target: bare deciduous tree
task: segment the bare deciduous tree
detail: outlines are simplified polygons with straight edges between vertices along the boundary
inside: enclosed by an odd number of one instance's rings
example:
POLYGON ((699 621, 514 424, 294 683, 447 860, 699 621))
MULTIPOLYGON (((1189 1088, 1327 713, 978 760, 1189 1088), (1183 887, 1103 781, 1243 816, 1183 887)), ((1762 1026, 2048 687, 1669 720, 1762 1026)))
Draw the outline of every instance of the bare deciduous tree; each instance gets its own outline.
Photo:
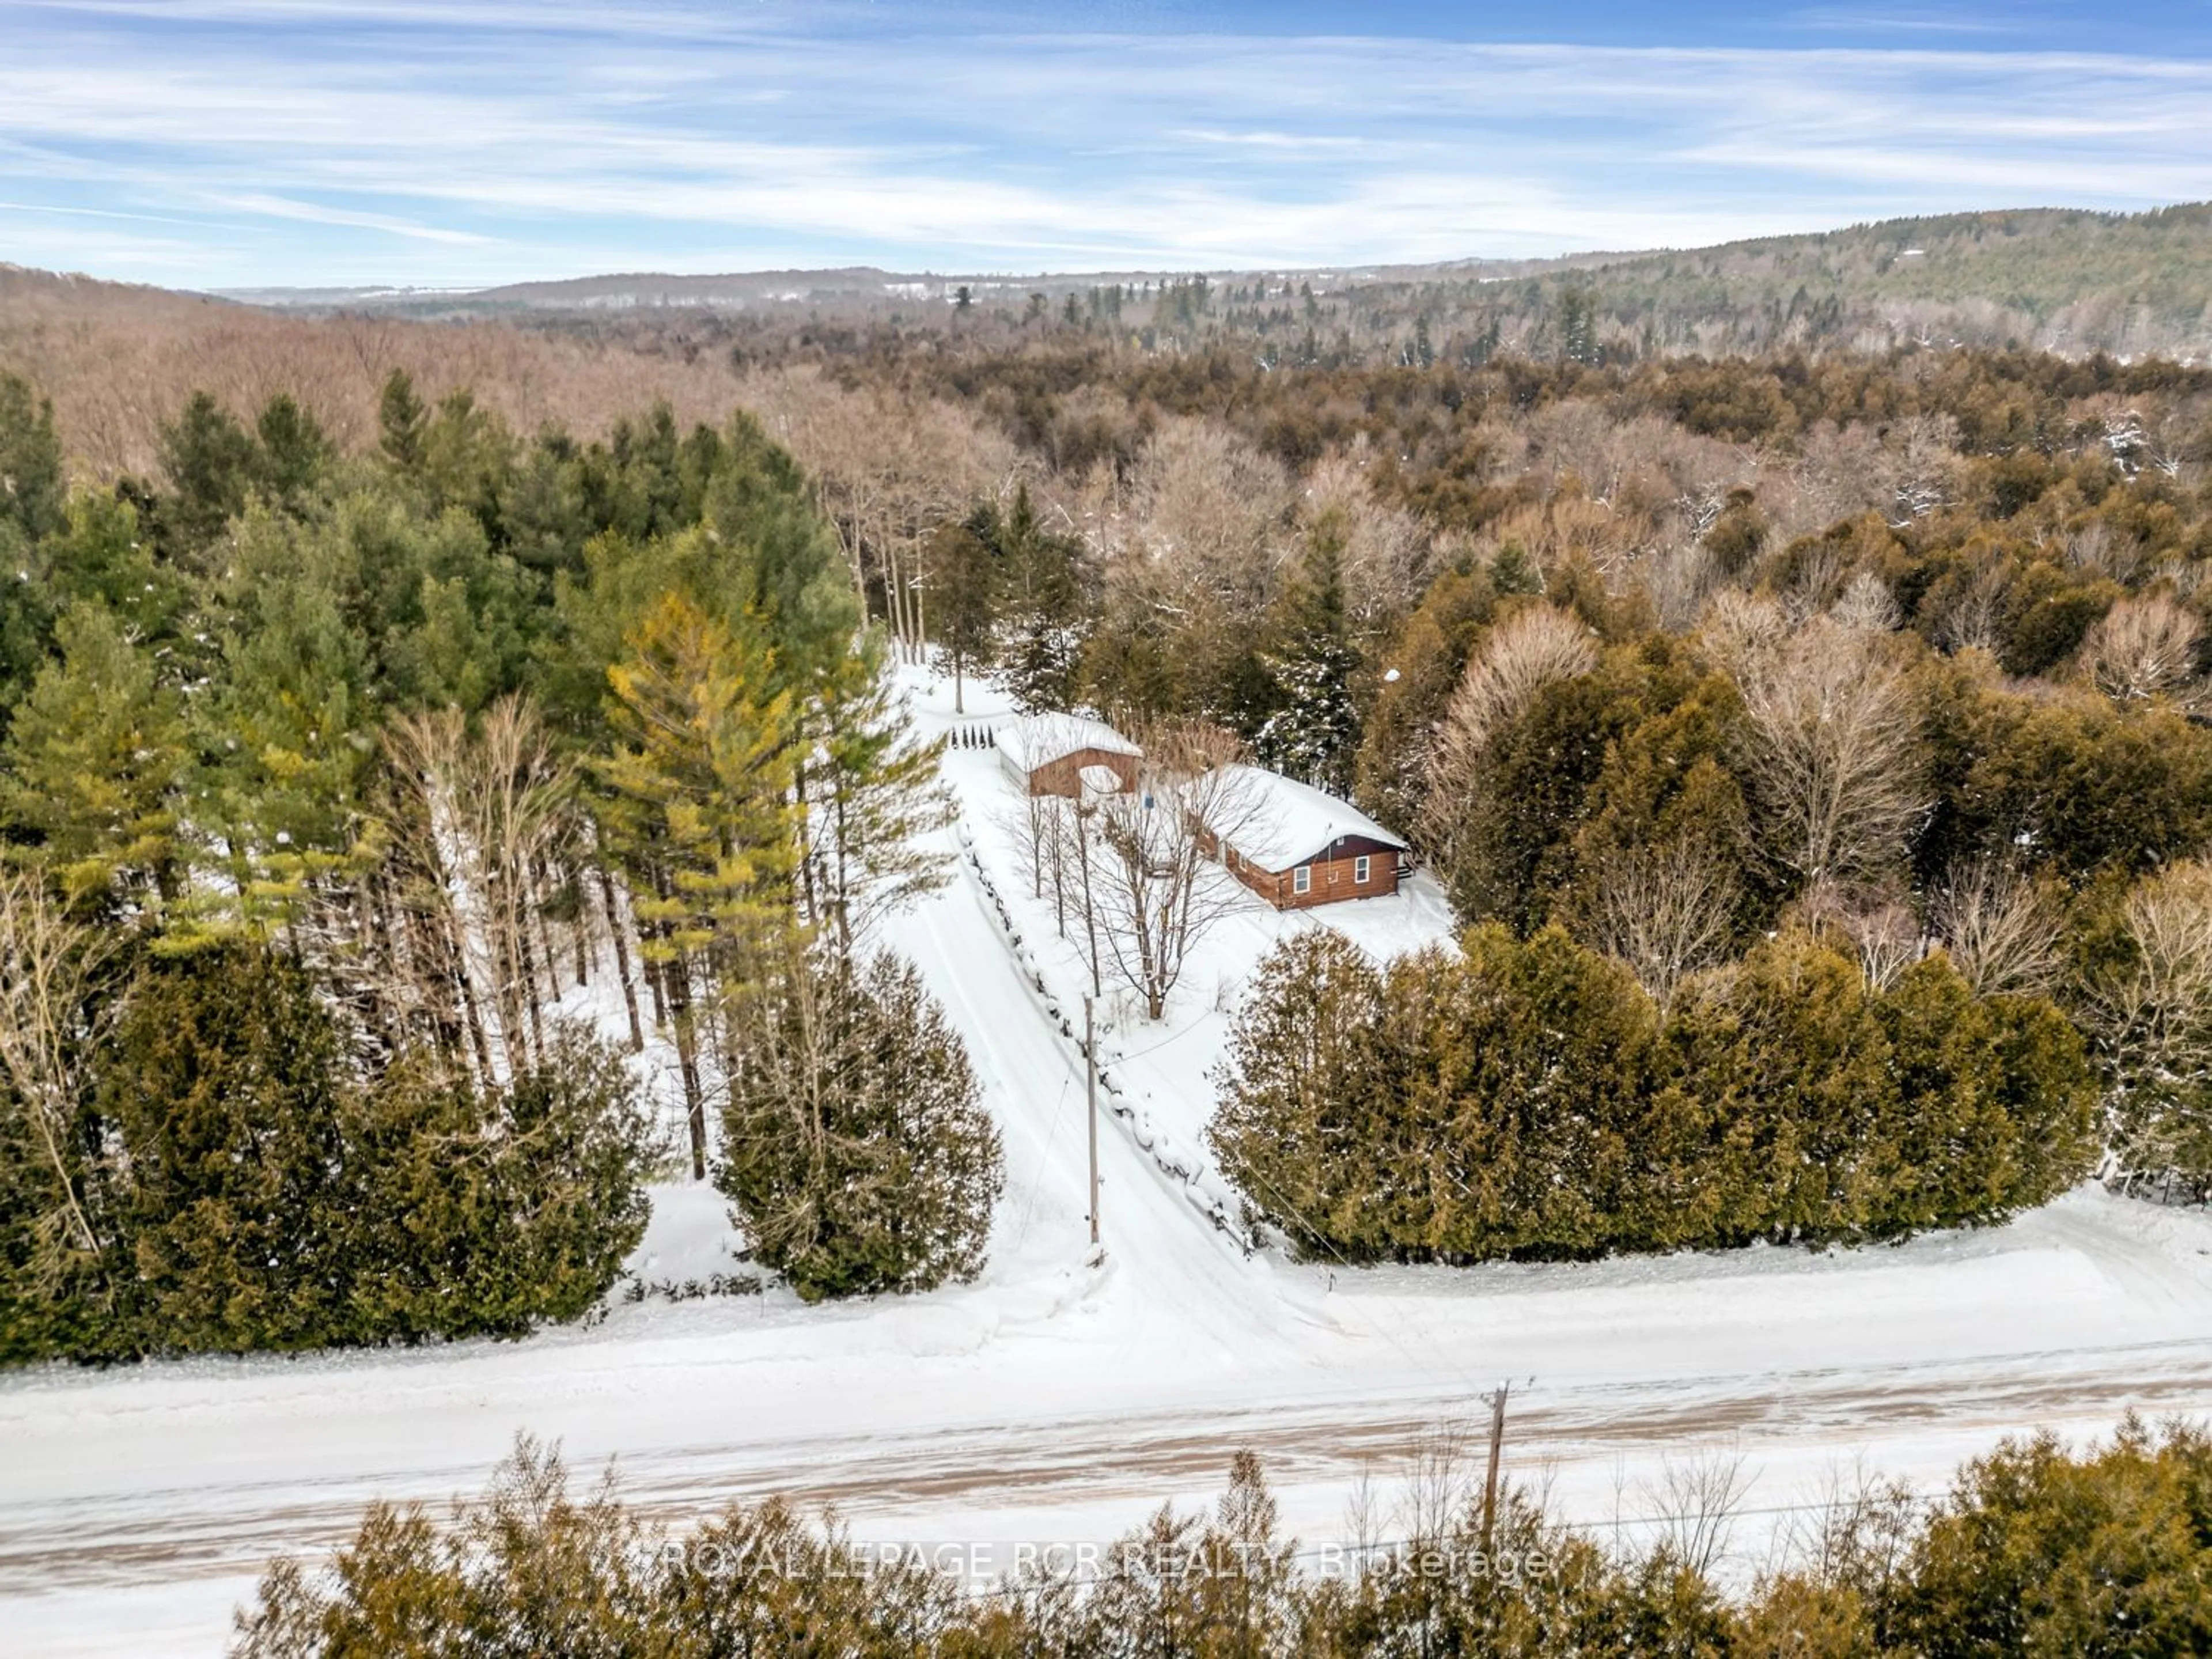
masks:
POLYGON ((1672 633, 1686 632, 1693 628, 1722 575, 1718 562, 1711 551, 1695 539, 1678 539, 1656 549, 1638 568, 1660 626, 1672 633))
POLYGON ((1524 608, 1495 626, 1471 660, 1436 732, 1422 829, 1425 840, 1439 858, 1448 857, 1453 831, 1468 785, 1494 732, 1527 709, 1546 686, 1589 672, 1597 665, 1597 646, 1589 629, 1569 613, 1548 604, 1524 608))
POLYGON ((1662 1007, 1670 1004, 1681 983, 1692 975, 1715 965, 1724 957, 1741 895, 1733 874, 1707 848, 1693 842, 1678 840, 1662 846, 1629 848, 1608 856, 1598 869, 1577 927, 1587 944, 1625 963, 1662 1007))
POLYGON ((1887 585, 1870 570, 1861 569, 1846 580, 1842 592, 1831 608, 1831 615, 1840 626, 1854 631, 1875 634, 1889 632, 1898 627, 1901 616, 1887 585))
POLYGON ((1714 593, 1701 619, 1699 633, 1705 649, 1719 666, 1741 681, 1755 664, 1769 659, 1790 636, 1790 622, 1779 605, 1765 596, 1748 594, 1735 587, 1723 587, 1714 593))
POLYGON ((1687 1569, 1700 1575, 1710 1574, 1728 1548, 1735 1523, 1750 1486, 1741 1455, 1712 1451, 1685 1459, 1666 1458, 1656 1483, 1645 1489, 1658 1511, 1655 1518, 1662 1544, 1687 1569))
POLYGON ((1297 512, 1299 524, 1310 533, 1322 530, 1340 537, 1346 599, 1353 617, 1363 623, 1401 615, 1418 600, 1428 567, 1430 537, 1422 524, 1410 514, 1377 501, 1367 487, 1364 445, 1349 454, 1331 454, 1317 463, 1307 476, 1297 512))
POLYGON ((1936 609, 1935 643, 1953 653, 1974 650, 1993 653, 1998 648, 2004 604, 2010 581, 2009 567, 2001 556, 1986 556, 1978 563, 1969 578, 1948 594, 1936 609))
POLYGON ((2177 863, 2140 883, 2125 901, 2122 913, 2130 957, 2097 976, 2089 989, 2099 1035, 2114 1083, 2112 1152, 2128 1180, 2160 1180, 2182 1169, 2198 1191, 2212 1178, 2212 1116, 2204 1103, 2212 1088, 2212 864, 2194 860, 2177 863))
POLYGON ((1978 995, 2040 993, 2051 986, 2058 969, 2061 923, 2057 910, 2011 865, 1984 858, 1953 868, 1930 899, 1930 924, 1954 966, 1978 995))
POLYGON ((1167 722, 1135 734, 1145 752, 1136 789, 1103 796, 1094 818, 1098 854, 1093 872, 1105 953, 1120 976, 1145 1000, 1149 1018, 1158 1019, 1193 949, 1239 902, 1243 889, 1208 850, 1236 840, 1251 823, 1257 805, 1251 775, 1235 764, 1240 750, 1233 736, 1200 722, 1167 722))
POLYGON ((508 1075, 532 1067, 543 1047, 543 1007, 550 999, 542 933, 533 927, 542 902, 541 884, 552 854, 568 828, 571 770, 558 760, 532 705, 511 696, 484 711, 473 733, 459 709, 419 713, 395 722, 386 740, 417 805, 406 821, 413 836, 431 843, 414 848, 416 868, 443 874, 444 880, 416 884, 415 902, 433 908, 457 945, 469 987, 487 994, 495 1013, 499 1048, 508 1075))
POLYGON ((1881 873, 1894 865, 1923 803, 1917 758, 1921 721, 1913 690, 1903 671, 1881 649, 1882 641, 1821 618, 1775 647, 1747 650, 1737 672, 1752 735, 1751 779, 1773 830, 1778 858, 1808 884, 1817 885, 1881 873))
POLYGON ((2202 628, 2195 614, 2161 593, 2151 592, 2123 598, 2090 629, 2081 647, 2081 659, 2093 683, 2107 696, 2122 702, 2145 701, 2160 695, 2186 695, 2195 690, 2195 659, 2202 628))
POLYGON ((981 497, 996 495, 1017 465, 1012 446, 1000 431, 963 407, 888 387, 848 390, 812 368, 757 374, 746 382, 744 401, 763 413, 768 428, 806 467, 844 550, 856 593, 866 600, 871 579, 878 586, 894 639, 909 658, 920 650, 927 626, 921 552, 925 541, 942 522, 963 512, 981 497))
POLYGON ((74 920, 34 872, 0 872, 0 1075, 14 1109, 21 1114, 52 1190, 34 1225, 40 1256, 39 1276, 46 1279, 64 1271, 69 1260, 95 1258, 102 1247, 77 1192, 81 1172, 70 1147, 71 1125, 82 1088, 82 1058, 93 1035, 88 1029, 92 988, 115 942, 112 932, 74 920))

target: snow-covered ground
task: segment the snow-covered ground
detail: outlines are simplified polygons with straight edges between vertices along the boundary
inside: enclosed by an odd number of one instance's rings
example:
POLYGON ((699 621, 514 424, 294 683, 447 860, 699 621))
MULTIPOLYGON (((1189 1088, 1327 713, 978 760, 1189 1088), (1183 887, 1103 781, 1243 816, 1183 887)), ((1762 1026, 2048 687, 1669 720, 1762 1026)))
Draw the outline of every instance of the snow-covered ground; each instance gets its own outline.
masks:
MULTIPOLYGON (((2155 1414, 2212 1409, 2212 1218, 2080 1193, 2008 1227, 1853 1252, 1753 1251, 1559 1267, 1346 1270, 1247 1255, 1193 1204, 1212 1064, 1238 981, 1267 942, 1289 927, 1339 926, 1378 952, 1443 937, 1449 923, 1432 889, 1285 918, 1253 902, 1201 952, 1158 1027, 1120 1012, 1102 1050, 1128 1112, 1101 1127, 1106 1261, 1089 1267, 1081 1060, 1047 1009, 1079 997, 1088 974, 1012 867, 1006 822, 1019 803, 988 750, 953 750, 946 765, 963 811, 943 843, 952 881, 892 927, 961 1028, 1006 1138, 1008 1181, 981 1279, 927 1297, 808 1310, 784 1293, 617 1305, 592 1328, 408 1352, 154 1364, 100 1373, 53 1367, 0 1379, 0 1645, 9 1654, 220 1651, 232 1608, 271 1553, 315 1553, 344 1534, 369 1497, 441 1498, 475 1490, 520 1431, 558 1441, 579 1469, 616 1460, 630 1495, 673 1521, 771 1491, 836 1503, 861 1537, 996 1547, 1107 1538, 1164 1499, 1207 1500, 1239 1445, 1265 1455, 1291 1529, 1310 1543, 1342 1538, 1354 1491, 1372 1483, 1388 1537, 1392 1487, 1424 1444, 1481 1416, 1479 1395, 1510 1378, 1510 1470, 1547 1486, 1559 1513, 1603 1528, 1664 1512, 1667 1461, 1740 1456, 1749 1485, 1737 1538, 1747 1557, 1855 1468, 1933 1481, 2005 1432, 2039 1424, 2087 1435, 2135 1407, 2155 1414), (1040 994, 1009 944, 987 877, 1047 986, 1040 994)), ((711 1188, 665 1187, 635 1267, 648 1280, 727 1272, 731 1235, 711 1188)), ((919 694, 924 726, 951 725, 949 684, 919 694)), ((998 705, 971 684, 968 723, 986 724, 998 705)))

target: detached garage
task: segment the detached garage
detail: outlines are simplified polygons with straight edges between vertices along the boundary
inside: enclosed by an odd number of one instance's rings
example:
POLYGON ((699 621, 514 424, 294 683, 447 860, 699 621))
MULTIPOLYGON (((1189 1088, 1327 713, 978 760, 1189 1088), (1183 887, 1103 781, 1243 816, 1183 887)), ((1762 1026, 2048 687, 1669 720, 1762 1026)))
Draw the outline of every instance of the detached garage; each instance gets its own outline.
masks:
POLYGON ((1127 791, 1135 787, 1141 753, 1139 747, 1103 722, 1069 714, 1047 714, 1018 719, 997 731, 995 737, 1000 763, 1009 776, 1030 795, 1052 795, 1080 799, 1087 786, 1094 795, 1103 786, 1127 791))
POLYGON ((1224 867, 1280 910, 1394 894, 1410 859, 1407 845, 1354 807, 1317 789, 1260 768, 1234 766, 1237 827, 1218 849, 1224 867))

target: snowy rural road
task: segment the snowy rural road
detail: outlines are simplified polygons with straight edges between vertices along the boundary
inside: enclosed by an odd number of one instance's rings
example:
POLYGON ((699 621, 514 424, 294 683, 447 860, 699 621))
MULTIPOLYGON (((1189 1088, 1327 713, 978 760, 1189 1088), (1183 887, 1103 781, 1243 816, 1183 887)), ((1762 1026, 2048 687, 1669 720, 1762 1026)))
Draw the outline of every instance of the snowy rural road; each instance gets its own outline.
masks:
MULTIPOLYGON (((1441 1395, 1371 1401, 1343 1398, 918 1430, 693 1443, 620 1455, 622 1489, 640 1508, 679 1521, 732 1498, 799 1497, 895 1535, 902 1516, 961 1510, 1000 1516, 1128 1499, 1139 1513, 1167 1492, 1208 1492, 1220 1481, 1228 1449, 1252 1448, 1285 1488, 1348 1487, 1366 1469, 1385 1479, 1447 1425, 1473 1421, 1468 1400, 1441 1395)), ((2124 1351, 1991 1357, 1968 1376, 1952 1367, 1886 1367, 1877 1380, 1838 1372, 1540 1389, 1512 1419, 1516 1459, 1532 1458, 1556 1480, 1580 1464, 1611 1464, 1621 1452, 1669 1443, 1845 1443, 1881 1425, 1905 1438, 2002 1432, 2024 1423, 2201 1409, 2212 1396, 2212 1342, 2197 1340, 2124 1351)), ((354 1476, 315 1481, 198 1480, 187 1487, 141 1491, 129 1502, 61 1501, 10 1510, 0 1529, 0 1589, 130 1584, 252 1571, 271 1555, 339 1540, 356 1522, 363 1496, 354 1476)), ((470 1488, 483 1471, 470 1462, 406 1471, 380 1491, 437 1499, 470 1488)))
MULTIPOLYGON (((0 1615, 13 1653, 135 1650, 218 1650, 229 1609, 270 1555, 318 1552, 343 1537, 370 1495, 438 1499, 476 1487, 512 1426, 560 1434, 580 1466, 615 1455, 625 1492, 646 1509, 680 1524, 729 1499, 780 1492, 837 1505, 863 1536, 921 1541, 1103 1539, 1170 1496, 1194 1504, 1217 1488, 1231 1448, 1261 1451, 1294 1528, 1307 1540, 1342 1537, 1344 1507, 1364 1474, 1386 1487, 1443 1425, 1469 1423, 1472 1401, 1462 1392, 1285 1386, 1274 1399, 1218 1400, 1128 1411, 1036 1413, 784 1433, 746 1409, 750 1391, 732 1388, 719 1437, 688 1408, 622 1423, 561 1403, 559 1375, 544 1376, 543 1409, 450 1378, 349 1413, 339 1389, 313 1391, 334 1411, 316 1437, 328 1455, 309 1474, 288 1453, 271 1456, 240 1413, 151 1404, 111 1424, 131 1451, 115 1457, 94 1430, 47 1462, 27 1499, 19 1464, 0 1479, 0 1615)), ((1959 1455, 2027 1423, 2092 1431, 2124 1411, 2201 1411, 2212 1398, 2212 1340, 2203 1337, 2130 1346, 1981 1354, 1977 1359, 1733 1376, 1708 1374, 1534 1384, 1511 1425, 1515 1472, 1548 1481, 1562 1510, 1595 1522, 1617 1511, 1651 1513, 1654 1449, 1726 1448, 1754 1474, 1744 1525, 1819 1496, 1822 1481, 1853 1462, 1933 1481, 1959 1455)), ((560 1368, 573 1392, 594 1393, 592 1378, 560 1368)))
MULTIPOLYGON (((1933 1483, 2004 1433, 2036 1426, 2099 1433, 2123 1414, 2212 1412, 2212 1218, 2081 1192, 2005 1227, 1848 1252, 1766 1249, 1565 1266, 1334 1271, 1243 1252, 1209 1225, 1117 1119, 1102 1132, 1107 1264, 1088 1268, 1083 1082, 969 872, 894 927, 962 1032, 1005 1139, 1008 1176, 982 1278, 925 1297, 811 1310, 785 1295, 618 1305, 595 1328, 411 1351, 153 1364, 103 1372, 49 1367, 0 1378, 0 1639, 7 1654, 220 1653, 234 1607, 273 1553, 318 1554, 346 1535, 371 1498, 441 1501, 477 1489, 520 1432, 558 1443, 577 1471, 615 1462, 626 1493, 672 1523, 769 1492, 837 1504, 860 1537, 928 1542, 1101 1541, 1169 1498, 1185 1507, 1210 1499, 1238 1446, 1262 1452, 1290 1529, 1311 1543, 1346 1537, 1346 1504, 1370 1476, 1383 1518, 1424 1444, 1472 1424, 1484 1389, 1514 1381, 1508 1462, 1567 1518, 1599 1527, 1661 1513, 1667 1460, 1739 1456, 1748 1483, 1740 1547, 1755 1553, 1786 1520, 1856 1470, 1933 1483)), ((1115 1069, 1179 1146, 1194 1147, 1223 994, 1197 978, 1182 1024, 1115 1069)), ((696 1277, 726 1264, 727 1227, 711 1188, 662 1188, 636 1266, 646 1279, 696 1277)), ((969 833, 992 854, 988 753, 949 757, 969 833)), ((1417 906, 1371 902, 1343 925, 1416 941, 1429 923, 1417 906)), ((1052 927, 1025 921, 1042 955, 1052 927)))

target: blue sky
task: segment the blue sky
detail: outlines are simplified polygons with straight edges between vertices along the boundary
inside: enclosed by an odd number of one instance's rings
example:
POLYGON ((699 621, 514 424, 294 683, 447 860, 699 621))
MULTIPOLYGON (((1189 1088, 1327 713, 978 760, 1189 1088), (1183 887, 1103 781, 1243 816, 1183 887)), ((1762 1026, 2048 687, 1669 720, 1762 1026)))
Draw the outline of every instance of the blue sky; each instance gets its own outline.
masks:
POLYGON ((906 0, 0 0, 0 259, 187 287, 384 283, 456 286, 641 269, 697 271, 849 264, 959 271, 1304 265, 1686 245, 1910 213, 2046 204, 2128 209, 2212 197, 2212 3, 1980 7, 1898 3, 1696 7, 1149 0, 922 5, 906 0))

